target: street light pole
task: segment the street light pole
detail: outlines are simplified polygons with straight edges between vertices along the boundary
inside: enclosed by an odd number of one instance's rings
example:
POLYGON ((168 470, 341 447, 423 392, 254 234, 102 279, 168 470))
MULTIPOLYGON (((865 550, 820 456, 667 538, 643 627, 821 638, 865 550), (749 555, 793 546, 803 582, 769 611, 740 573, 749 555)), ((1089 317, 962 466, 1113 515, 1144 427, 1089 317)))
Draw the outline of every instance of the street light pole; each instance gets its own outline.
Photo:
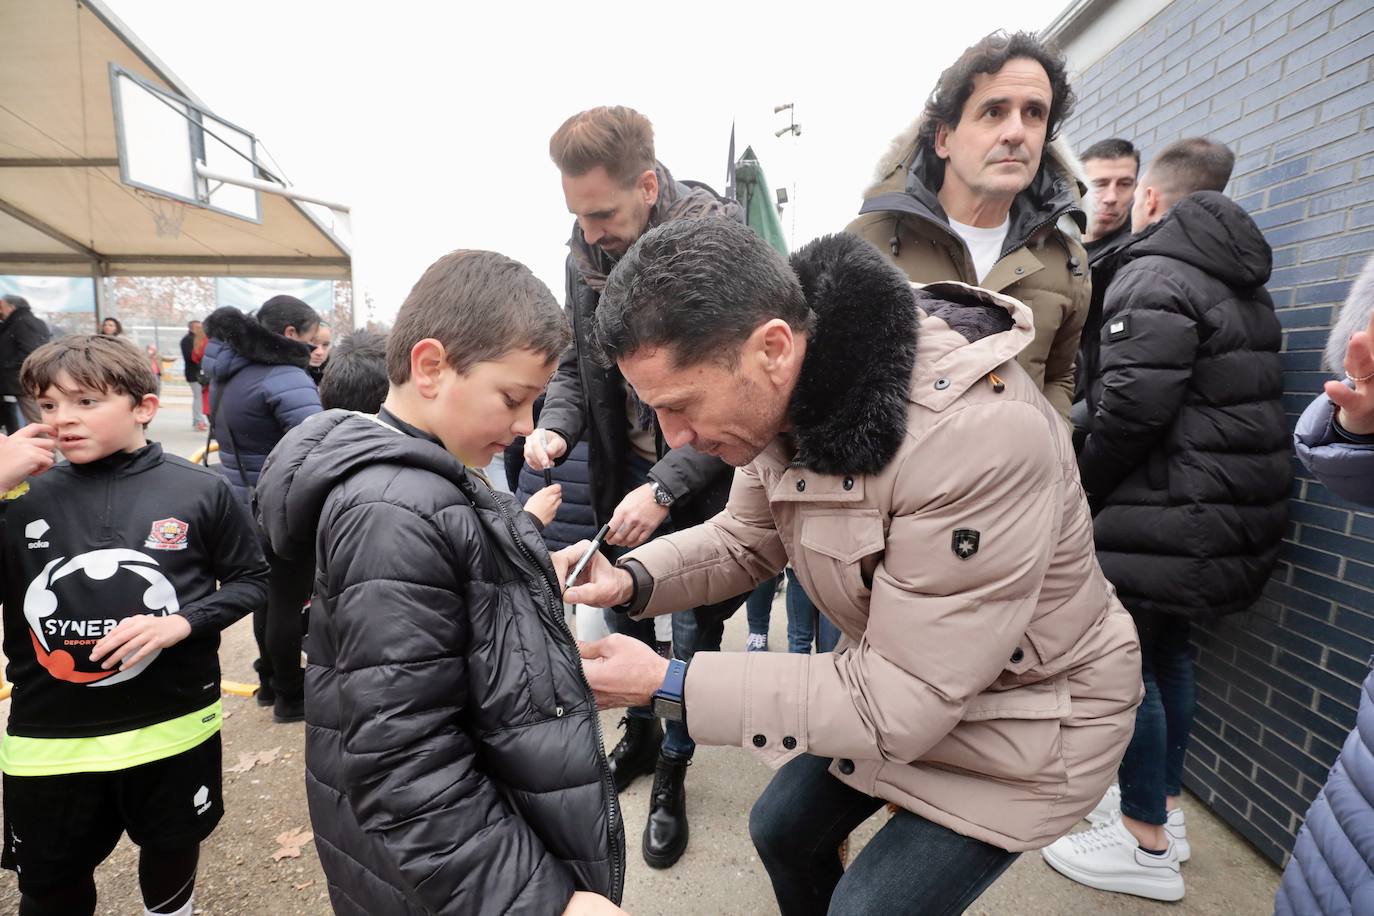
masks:
MULTIPOLYGON (((780 139, 786 135, 790 135, 795 139, 800 137, 801 131, 801 125, 796 122, 794 103, 789 102, 775 106, 774 115, 787 111, 789 115, 789 124, 775 132, 775 137, 780 139)), ((796 209, 797 187, 797 162, 794 154, 792 174, 792 192, 788 201, 791 206, 791 227, 789 243, 789 248, 796 249, 796 209)), ((779 205, 779 213, 784 202, 780 194, 779 205)))

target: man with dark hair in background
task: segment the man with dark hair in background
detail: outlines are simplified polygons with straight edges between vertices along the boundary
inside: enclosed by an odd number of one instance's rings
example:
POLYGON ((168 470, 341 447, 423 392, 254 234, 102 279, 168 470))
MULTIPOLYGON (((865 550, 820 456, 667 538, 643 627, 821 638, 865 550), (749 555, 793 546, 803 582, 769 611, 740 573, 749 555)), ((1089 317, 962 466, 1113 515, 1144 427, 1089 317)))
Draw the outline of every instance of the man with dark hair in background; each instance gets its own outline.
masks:
POLYGON ((1091 216, 1084 242, 1090 257, 1108 245, 1130 234, 1130 216, 1140 163, 1139 153, 1130 141, 1118 138, 1110 138, 1093 143, 1081 156, 1089 187, 1091 216))
POLYGON ((1197 696, 1189 647, 1190 621, 1246 610, 1258 597, 1278 558, 1292 477, 1290 440, 1281 402, 1283 376, 1278 354, 1283 336, 1266 288, 1272 265, 1271 249, 1249 214, 1223 194, 1235 158, 1228 148, 1208 138, 1190 138, 1173 143, 1155 156, 1135 190, 1131 222, 1136 233, 1103 264, 1107 281, 1095 374, 1085 378, 1089 427, 1077 464, 1092 508, 1098 562, 1136 622, 1141 641, 1145 697, 1115 786, 1088 818, 1098 826, 1045 847, 1042 855, 1053 868, 1087 886, 1162 900, 1181 900, 1185 889, 1179 865, 1191 855, 1180 801, 1182 769, 1197 696))
POLYGON ((0 295, 0 394, 4 399, 4 411, 3 422, 7 433, 12 434, 27 423, 39 423, 40 413, 35 398, 20 385, 20 369, 27 356, 50 339, 51 333, 45 322, 34 314, 28 301, 19 295, 0 295))
MULTIPOLYGON (((596 522, 610 525, 606 543, 618 552, 641 545, 659 533, 700 523, 725 506, 733 474, 726 463, 688 447, 668 447, 652 410, 640 403, 617 369, 598 364, 587 339, 609 274, 635 241, 653 227, 679 219, 719 215, 743 222, 743 210, 702 184, 676 181, 655 155, 652 125, 645 116, 627 107, 598 107, 570 117, 550 139, 550 155, 561 174, 566 205, 576 219, 569 242, 566 307, 573 329, 573 340, 550 384, 537 429, 525 442, 525 461, 537 471, 565 459, 574 445, 586 439, 596 522)), ((682 723, 670 721, 665 731, 647 706, 629 710, 625 734, 610 754, 614 782, 621 792, 639 775, 655 774, 642 852, 650 867, 665 868, 677 862, 689 841, 683 780, 695 746, 682 723)), ((712 606, 683 611, 672 618, 672 653, 678 659, 689 660, 697 649, 719 649, 725 620, 744 600, 744 594, 712 606)), ((653 623, 632 621, 608 610, 605 621, 610 628, 655 644, 653 623)))
POLYGON ((1078 237, 1086 225, 1073 156, 1058 131, 1075 104, 1063 57, 1032 34, 996 32, 984 37, 942 73, 920 117, 893 141, 865 195, 859 217, 847 227, 889 255, 913 282, 956 280, 1007 294, 1025 302, 1034 313, 1035 339, 1016 358, 1063 417, 1068 417, 1074 388, 1074 359, 1089 300, 1088 258, 1078 237))
POLYGON ((1080 340, 1074 399, 1076 411, 1073 416, 1076 431, 1081 427, 1085 393, 1082 379, 1097 375, 1095 360, 1097 355, 1096 341, 1100 327, 1102 303, 1106 287, 1106 279, 1098 269, 1106 257, 1124 245, 1131 235, 1130 213, 1139 169, 1139 153, 1129 141, 1118 138, 1109 138, 1093 144, 1082 155, 1083 166, 1088 178, 1091 213, 1085 243, 1092 279, 1092 296, 1080 340))
POLYGON ((346 409, 372 414, 376 414, 385 399, 388 388, 386 353, 387 336, 366 330, 356 330, 333 346, 329 359, 324 368, 319 390, 321 402, 324 409, 346 409))

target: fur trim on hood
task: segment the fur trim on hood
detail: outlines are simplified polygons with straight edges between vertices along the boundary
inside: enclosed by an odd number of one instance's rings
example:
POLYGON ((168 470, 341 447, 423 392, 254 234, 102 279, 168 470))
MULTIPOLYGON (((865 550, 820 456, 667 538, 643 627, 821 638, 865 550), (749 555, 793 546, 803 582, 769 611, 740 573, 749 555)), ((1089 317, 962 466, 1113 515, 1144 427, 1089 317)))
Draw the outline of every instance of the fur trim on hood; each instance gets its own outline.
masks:
MULTIPOLYGON (((924 118, 919 115, 892 139, 876 166, 871 180, 861 196, 867 198, 890 188, 886 186, 896 170, 909 167, 916 148, 917 140, 924 118)), ((1066 133, 1061 127, 1059 134, 1047 147, 1042 156, 1042 168, 1047 166, 1072 179, 1076 184, 1080 201, 1087 218, 1087 225, 1092 226, 1093 206, 1085 169, 1074 151, 1066 133)), ((1070 220, 1061 220, 1061 224, 1073 222, 1070 220)))
POLYGON ((906 436, 911 384, 916 365, 920 311, 939 318, 970 342, 1010 330, 1015 322, 1004 304, 988 292, 956 283, 931 284, 919 289, 877 247, 853 234, 841 233, 820 238, 795 251, 790 260, 814 319, 802 368, 788 408, 796 447, 795 464, 823 474, 877 474, 894 458, 906 436))
POLYGON ((874 246, 850 233, 821 237, 795 252, 790 260, 815 319, 803 365, 789 408, 797 447, 796 463, 824 474, 867 474, 879 472, 896 454, 907 429, 907 400, 916 354, 918 316, 915 292, 905 275, 874 246))
POLYGON ((226 306, 218 309, 205 319, 204 326, 207 337, 220 342, 235 354, 253 363, 273 365, 291 365, 307 368, 312 348, 309 344, 270 331, 257 322, 253 317, 232 306, 226 306))
POLYGON ((1350 339, 1354 333, 1367 329, 1374 310, 1374 256, 1366 262, 1351 288, 1330 331, 1325 348, 1324 365, 1338 377, 1345 377, 1344 360, 1350 339))

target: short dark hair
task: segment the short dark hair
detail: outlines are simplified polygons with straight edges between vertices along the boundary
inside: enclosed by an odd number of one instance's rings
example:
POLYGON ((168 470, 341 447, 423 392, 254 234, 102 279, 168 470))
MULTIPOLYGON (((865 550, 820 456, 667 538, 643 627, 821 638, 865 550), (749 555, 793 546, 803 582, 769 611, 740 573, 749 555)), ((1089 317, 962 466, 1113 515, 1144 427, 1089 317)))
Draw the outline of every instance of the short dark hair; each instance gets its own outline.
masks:
POLYGON ((326 409, 338 408, 376 414, 385 400, 388 390, 387 353, 387 335, 358 329, 333 347, 319 387, 320 400, 326 409))
POLYGON ((23 362, 20 373, 20 383, 23 390, 36 397, 55 385, 58 374, 64 372, 73 380, 85 388, 106 393, 112 391, 129 396, 136 406, 147 395, 157 393, 157 381, 147 357, 126 340, 107 335, 68 335, 48 343, 33 351, 23 362))
POLYGON ((0 297, 5 302, 12 307, 19 308, 30 308, 30 305, 24 297, 12 294, 6 294, 0 297))
POLYGON ((1068 79, 1066 59, 1053 45, 1043 42, 1033 33, 998 30, 984 37, 964 51, 957 61, 942 73, 925 105, 918 140, 919 144, 930 150, 934 149, 936 132, 942 123, 952 129, 959 124, 964 106, 972 92, 976 74, 997 74, 1011 59, 1024 58, 1041 64, 1049 79, 1052 95, 1047 122, 1047 142, 1057 137, 1059 128, 1072 112, 1076 99, 1068 79))
POLYGON ((600 360, 607 366, 646 347, 667 346, 675 367, 686 367, 712 361, 734 368, 739 357, 739 346, 763 322, 779 317, 801 332, 809 333, 813 318, 796 275, 783 257, 750 227, 726 217, 676 220, 649 231, 630 248, 611 273, 595 313, 594 342, 600 360))
POLYGON ((1235 162, 1235 154, 1222 143, 1203 137, 1184 138, 1170 144, 1152 158, 1146 170, 1147 183, 1168 200, 1172 201, 1197 191, 1223 191, 1230 178, 1235 162))
POLYGON ((654 169, 656 164, 653 129, 649 119, 633 109, 623 106, 602 106, 576 114, 563 123, 550 139, 550 157, 563 175, 581 177, 598 166, 603 166, 609 177, 619 185, 629 187, 646 170, 654 169))
POLYGON ((1080 157, 1083 162, 1095 159, 1114 159, 1130 157, 1134 158, 1138 170, 1140 163, 1140 153, 1130 141, 1120 138, 1107 138, 1094 143, 1083 152, 1080 157))
POLYGON ((283 334, 288 327, 294 327, 299 335, 305 336, 322 322, 319 314, 310 306, 298 298, 288 295, 277 295, 265 301, 254 315, 258 323, 273 333, 283 334))
POLYGON ((102 319, 101 326, 106 322, 113 322, 116 330, 114 335, 106 335, 109 336, 123 336, 123 326, 120 320, 112 316, 106 316, 102 319))
POLYGON ((401 306, 387 343, 388 377, 393 386, 409 381, 411 350, 420 341, 432 337, 444 346, 450 367, 462 374, 479 362, 494 360, 515 349, 527 349, 553 358, 567 348, 571 337, 566 317, 549 290, 525 265, 498 253, 476 250, 457 250, 439 259, 424 272, 401 306))

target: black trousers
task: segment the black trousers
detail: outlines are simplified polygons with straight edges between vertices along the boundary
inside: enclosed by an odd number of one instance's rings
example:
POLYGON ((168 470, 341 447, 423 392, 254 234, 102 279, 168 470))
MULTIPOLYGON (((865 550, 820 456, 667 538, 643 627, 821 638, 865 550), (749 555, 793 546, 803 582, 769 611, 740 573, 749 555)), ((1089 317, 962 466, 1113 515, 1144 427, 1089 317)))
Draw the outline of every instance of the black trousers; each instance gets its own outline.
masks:
POLYGON ((300 659, 306 625, 304 606, 309 599, 313 588, 314 568, 313 560, 302 562, 289 561, 275 555, 264 537, 262 546, 270 567, 267 603, 255 610, 253 617, 254 634, 259 650, 259 672, 269 680, 277 695, 293 700, 303 695, 303 674, 300 659))

